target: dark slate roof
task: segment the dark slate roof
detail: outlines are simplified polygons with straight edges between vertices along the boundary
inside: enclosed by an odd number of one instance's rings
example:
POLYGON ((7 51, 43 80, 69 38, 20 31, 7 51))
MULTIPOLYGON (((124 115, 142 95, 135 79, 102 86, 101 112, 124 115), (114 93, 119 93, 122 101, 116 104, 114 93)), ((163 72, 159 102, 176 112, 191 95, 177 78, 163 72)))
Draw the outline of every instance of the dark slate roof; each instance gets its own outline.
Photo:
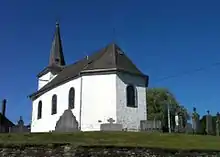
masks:
POLYGON ((92 55, 82 59, 73 64, 67 66, 63 68, 63 70, 59 72, 57 76, 50 82, 43 87, 38 91, 29 96, 31 97, 29 98, 35 98, 41 95, 47 91, 68 81, 78 76, 82 73, 96 72, 107 71, 120 71, 127 72, 131 74, 142 76, 148 78, 148 76, 144 75, 132 62, 126 55, 116 44, 113 43, 108 45, 92 55))
POLYGON ((65 64, 65 62, 63 52, 61 37, 60 32, 60 28, 58 23, 56 23, 56 28, 53 42, 52 43, 51 51, 50 55, 49 66, 57 65, 58 66, 64 66, 65 64))
POLYGON ((41 72, 37 75, 39 77, 43 75, 49 71, 53 73, 57 73, 60 72, 65 65, 66 64, 65 61, 63 52, 62 43, 60 32, 60 27, 58 23, 56 23, 56 27, 54 37, 51 48, 50 54, 49 63, 48 67, 47 67, 41 72))
POLYGON ((62 67, 63 66, 58 67, 60 66, 49 66, 47 67, 43 70, 37 75, 38 78, 47 73, 50 72, 53 74, 56 74, 63 70, 64 66, 62 67))
POLYGON ((10 127, 14 126, 14 123, 9 120, 8 118, 1 114, 3 113, 0 113, 0 114, 0 122, 1 124, 0 125, 7 126, 5 127, 10 127))

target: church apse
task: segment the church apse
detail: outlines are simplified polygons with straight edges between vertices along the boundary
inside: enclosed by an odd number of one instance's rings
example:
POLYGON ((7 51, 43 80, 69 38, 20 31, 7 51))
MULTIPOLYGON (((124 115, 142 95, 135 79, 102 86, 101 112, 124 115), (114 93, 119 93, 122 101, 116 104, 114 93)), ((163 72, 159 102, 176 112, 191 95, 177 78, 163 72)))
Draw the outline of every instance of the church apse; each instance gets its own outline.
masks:
POLYGON ((117 85, 117 114, 117 120, 116 118, 117 123, 122 124, 124 129, 136 131, 140 129, 140 121, 145 120, 147 119, 146 110, 147 106, 146 97, 146 88, 147 90, 146 83, 146 78, 138 76, 126 74, 127 73, 121 73, 117 75, 116 83, 117 85))

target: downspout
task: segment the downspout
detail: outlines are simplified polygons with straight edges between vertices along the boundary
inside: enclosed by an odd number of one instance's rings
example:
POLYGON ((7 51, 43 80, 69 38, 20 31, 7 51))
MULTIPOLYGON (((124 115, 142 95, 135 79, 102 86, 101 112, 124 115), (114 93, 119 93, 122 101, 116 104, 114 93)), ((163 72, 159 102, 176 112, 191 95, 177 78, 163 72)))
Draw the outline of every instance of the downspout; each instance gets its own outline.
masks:
POLYGON ((82 85, 83 81, 82 75, 80 75, 80 107, 79 120, 79 129, 81 132, 82 118, 82 87, 83 83, 82 85))

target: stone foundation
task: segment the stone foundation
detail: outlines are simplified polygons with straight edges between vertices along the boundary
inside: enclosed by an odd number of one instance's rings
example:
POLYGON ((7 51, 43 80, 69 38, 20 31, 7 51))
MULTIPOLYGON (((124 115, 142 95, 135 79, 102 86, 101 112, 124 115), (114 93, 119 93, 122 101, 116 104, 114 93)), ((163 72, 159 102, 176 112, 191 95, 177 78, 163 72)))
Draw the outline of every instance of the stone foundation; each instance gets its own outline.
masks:
POLYGON ((103 147, 99 146, 93 147, 76 147, 69 145, 31 145, 15 146, 10 145, 6 146, 1 146, 0 149, 0 156, 3 157, 44 157, 98 157, 181 157, 219 157, 220 155, 220 150, 219 152, 215 151, 207 151, 203 150, 197 151, 192 151, 166 150, 161 149, 145 148, 113 147, 103 147))

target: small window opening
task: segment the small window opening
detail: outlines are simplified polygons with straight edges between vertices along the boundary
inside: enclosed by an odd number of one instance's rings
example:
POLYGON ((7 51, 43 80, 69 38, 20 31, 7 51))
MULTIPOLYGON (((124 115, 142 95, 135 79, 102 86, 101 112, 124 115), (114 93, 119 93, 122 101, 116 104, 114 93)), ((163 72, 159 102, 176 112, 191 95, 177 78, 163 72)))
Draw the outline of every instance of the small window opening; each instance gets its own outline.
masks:
POLYGON ((52 105, 51 114, 53 115, 57 113, 57 95, 53 95, 52 98, 52 105))
POLYGON ((128 85, 126 89, 127 104, 127 107, 131 107, 135 108, 138 107, 137 104, 137 89, 132 85, 128 85))
POLYGON ((75 107, 75 90, 72 86, 69 91, 69 103, 68 108, 70 109, 74 109, 75 107))
POLYGON ((56 63, 59 63, 59 59, 57 57, 55 60, 56 63))
POLYGON ((39 101, 38 106, 37 119, 41 119, 42 117, 42 101, 39 101))

